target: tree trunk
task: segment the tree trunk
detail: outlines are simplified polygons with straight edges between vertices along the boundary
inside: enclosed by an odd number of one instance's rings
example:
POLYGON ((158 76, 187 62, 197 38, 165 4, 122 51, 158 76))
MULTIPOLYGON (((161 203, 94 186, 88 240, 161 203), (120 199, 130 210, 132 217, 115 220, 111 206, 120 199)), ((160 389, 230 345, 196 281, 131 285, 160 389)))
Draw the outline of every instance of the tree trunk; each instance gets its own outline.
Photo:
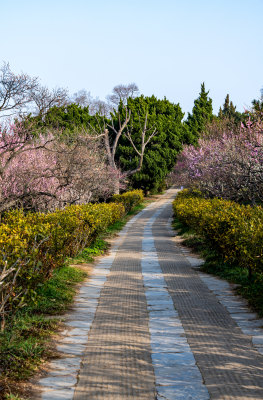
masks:
POLYGON ((120 194, 120 184, 119 180, 116 180, 114 183, 114 194, 120 194))

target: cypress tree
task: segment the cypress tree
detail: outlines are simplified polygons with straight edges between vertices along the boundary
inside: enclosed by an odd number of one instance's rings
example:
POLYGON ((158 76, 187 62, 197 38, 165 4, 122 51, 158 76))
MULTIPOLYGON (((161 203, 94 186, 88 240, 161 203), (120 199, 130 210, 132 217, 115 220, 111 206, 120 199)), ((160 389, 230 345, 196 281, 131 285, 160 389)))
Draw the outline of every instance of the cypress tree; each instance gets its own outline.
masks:
POLYGON ((230 104, 229 94, 227 94, 224 102, 223 109, 222 111, 224 116, 229 116, 230 106, 229 102, 230 104))
POLYGON ((204 130, 207 123, 212 121, 213 118, 212 99, 208 97, 209 91, 206 92, 204 82, 201 85, 201 91, 198 98, 194 102, 194 106, 192 110, 192 114, 188 113, 188 118, 186 122, 192 135, 195 137, 199 137, 203 130, 204 130))
POLYGON ((218 117, 219 119, 223 119, 224 116, 223 111, 221 106, 220 105, 219 114, 218 112, 218 117))
POLYGON ((219 119, 226 119, 235 124, 236 125, 240 124, 240 123, 242 119, 242 114, 237 111, 236 112, 236 107, 230 99, 229 93, 228 95, 227 93, 223 106, 223 110, 220 106, 219 114, 218 115, 219 119))

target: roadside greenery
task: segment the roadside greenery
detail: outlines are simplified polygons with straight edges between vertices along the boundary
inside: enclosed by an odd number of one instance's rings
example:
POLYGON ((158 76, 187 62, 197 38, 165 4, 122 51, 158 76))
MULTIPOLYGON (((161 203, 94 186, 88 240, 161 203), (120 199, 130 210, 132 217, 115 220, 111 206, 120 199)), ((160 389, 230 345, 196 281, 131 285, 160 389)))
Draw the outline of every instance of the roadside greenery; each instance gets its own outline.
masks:
POLYGON ((173 183, 179 184, 189 188, 198 188, 206 198, 218 197, 228 200, 233 200, 239 203, 255 205, 263 202, 263 114, 259 107, 254 108, 242 116, 243 122, 240 121, 240 115, 235 114, 235 109, 233 105, 229 104, 229 96, 227 96, 222 113, 220 118, 215 118, 204 126, 199 138, 195 145, 185 145, 181 153, 178 157, 175 167, 171 176, 173 183))

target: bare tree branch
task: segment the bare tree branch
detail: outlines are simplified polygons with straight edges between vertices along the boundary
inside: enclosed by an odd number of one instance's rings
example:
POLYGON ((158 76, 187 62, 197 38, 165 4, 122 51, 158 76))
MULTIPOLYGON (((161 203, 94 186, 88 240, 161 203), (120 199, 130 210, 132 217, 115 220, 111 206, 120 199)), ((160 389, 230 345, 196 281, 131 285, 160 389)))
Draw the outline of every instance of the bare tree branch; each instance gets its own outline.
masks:
POLYGON ((118 106, 121 101, 125 106, 127 103, 127 101, 129 97, 135 97, 139 95, 139 90, 138 86, 134 83, 129 83, 131 84, 125 85, 121 84, 114 87, 111 95, 107 96, 107 98, 113 105, 118 106))
POLYGON ((26 111, 27 107, 32 101, 31 93, 38 87, 38 78, 32 78, 28 75, 23 73, 17 75, 11 72, 10 68, 9 63, 4 63, 0 70, 0 117, 4 117, 11 116, 17 113, 22 113, 26 111))
POLYGON ((39 85, 32 90, 31 91, 31 98, 36 107, 37 113, 38 114, 44 115, 50 108, 55 106, 59 107, 67 105, 69 101, 68 96, 68 91, 63 88, 57 88, 50 91, 46 86, 41 86, 39 85))

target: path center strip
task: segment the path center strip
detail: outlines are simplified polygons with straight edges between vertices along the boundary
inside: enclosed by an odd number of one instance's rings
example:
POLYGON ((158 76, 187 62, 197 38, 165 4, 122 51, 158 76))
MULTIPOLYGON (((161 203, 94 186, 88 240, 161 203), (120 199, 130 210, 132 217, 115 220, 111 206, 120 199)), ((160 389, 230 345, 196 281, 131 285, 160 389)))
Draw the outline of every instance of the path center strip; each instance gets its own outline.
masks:
POLYGON ((154 368, 156 384, 157 399, 173 400, 177 399, 208 400, 210 397, 207 389, 203 383, 203 380, 195 359, 186 339, 183 327, 170 295, 159 263, 152 230, 152 225, 167 204, 164 204, 149 220, 144 229, 144 237, 142 243, 142 259, 141 263, 148 309, 149 313, 149 326, 151 338, 152 358, 154 368))

